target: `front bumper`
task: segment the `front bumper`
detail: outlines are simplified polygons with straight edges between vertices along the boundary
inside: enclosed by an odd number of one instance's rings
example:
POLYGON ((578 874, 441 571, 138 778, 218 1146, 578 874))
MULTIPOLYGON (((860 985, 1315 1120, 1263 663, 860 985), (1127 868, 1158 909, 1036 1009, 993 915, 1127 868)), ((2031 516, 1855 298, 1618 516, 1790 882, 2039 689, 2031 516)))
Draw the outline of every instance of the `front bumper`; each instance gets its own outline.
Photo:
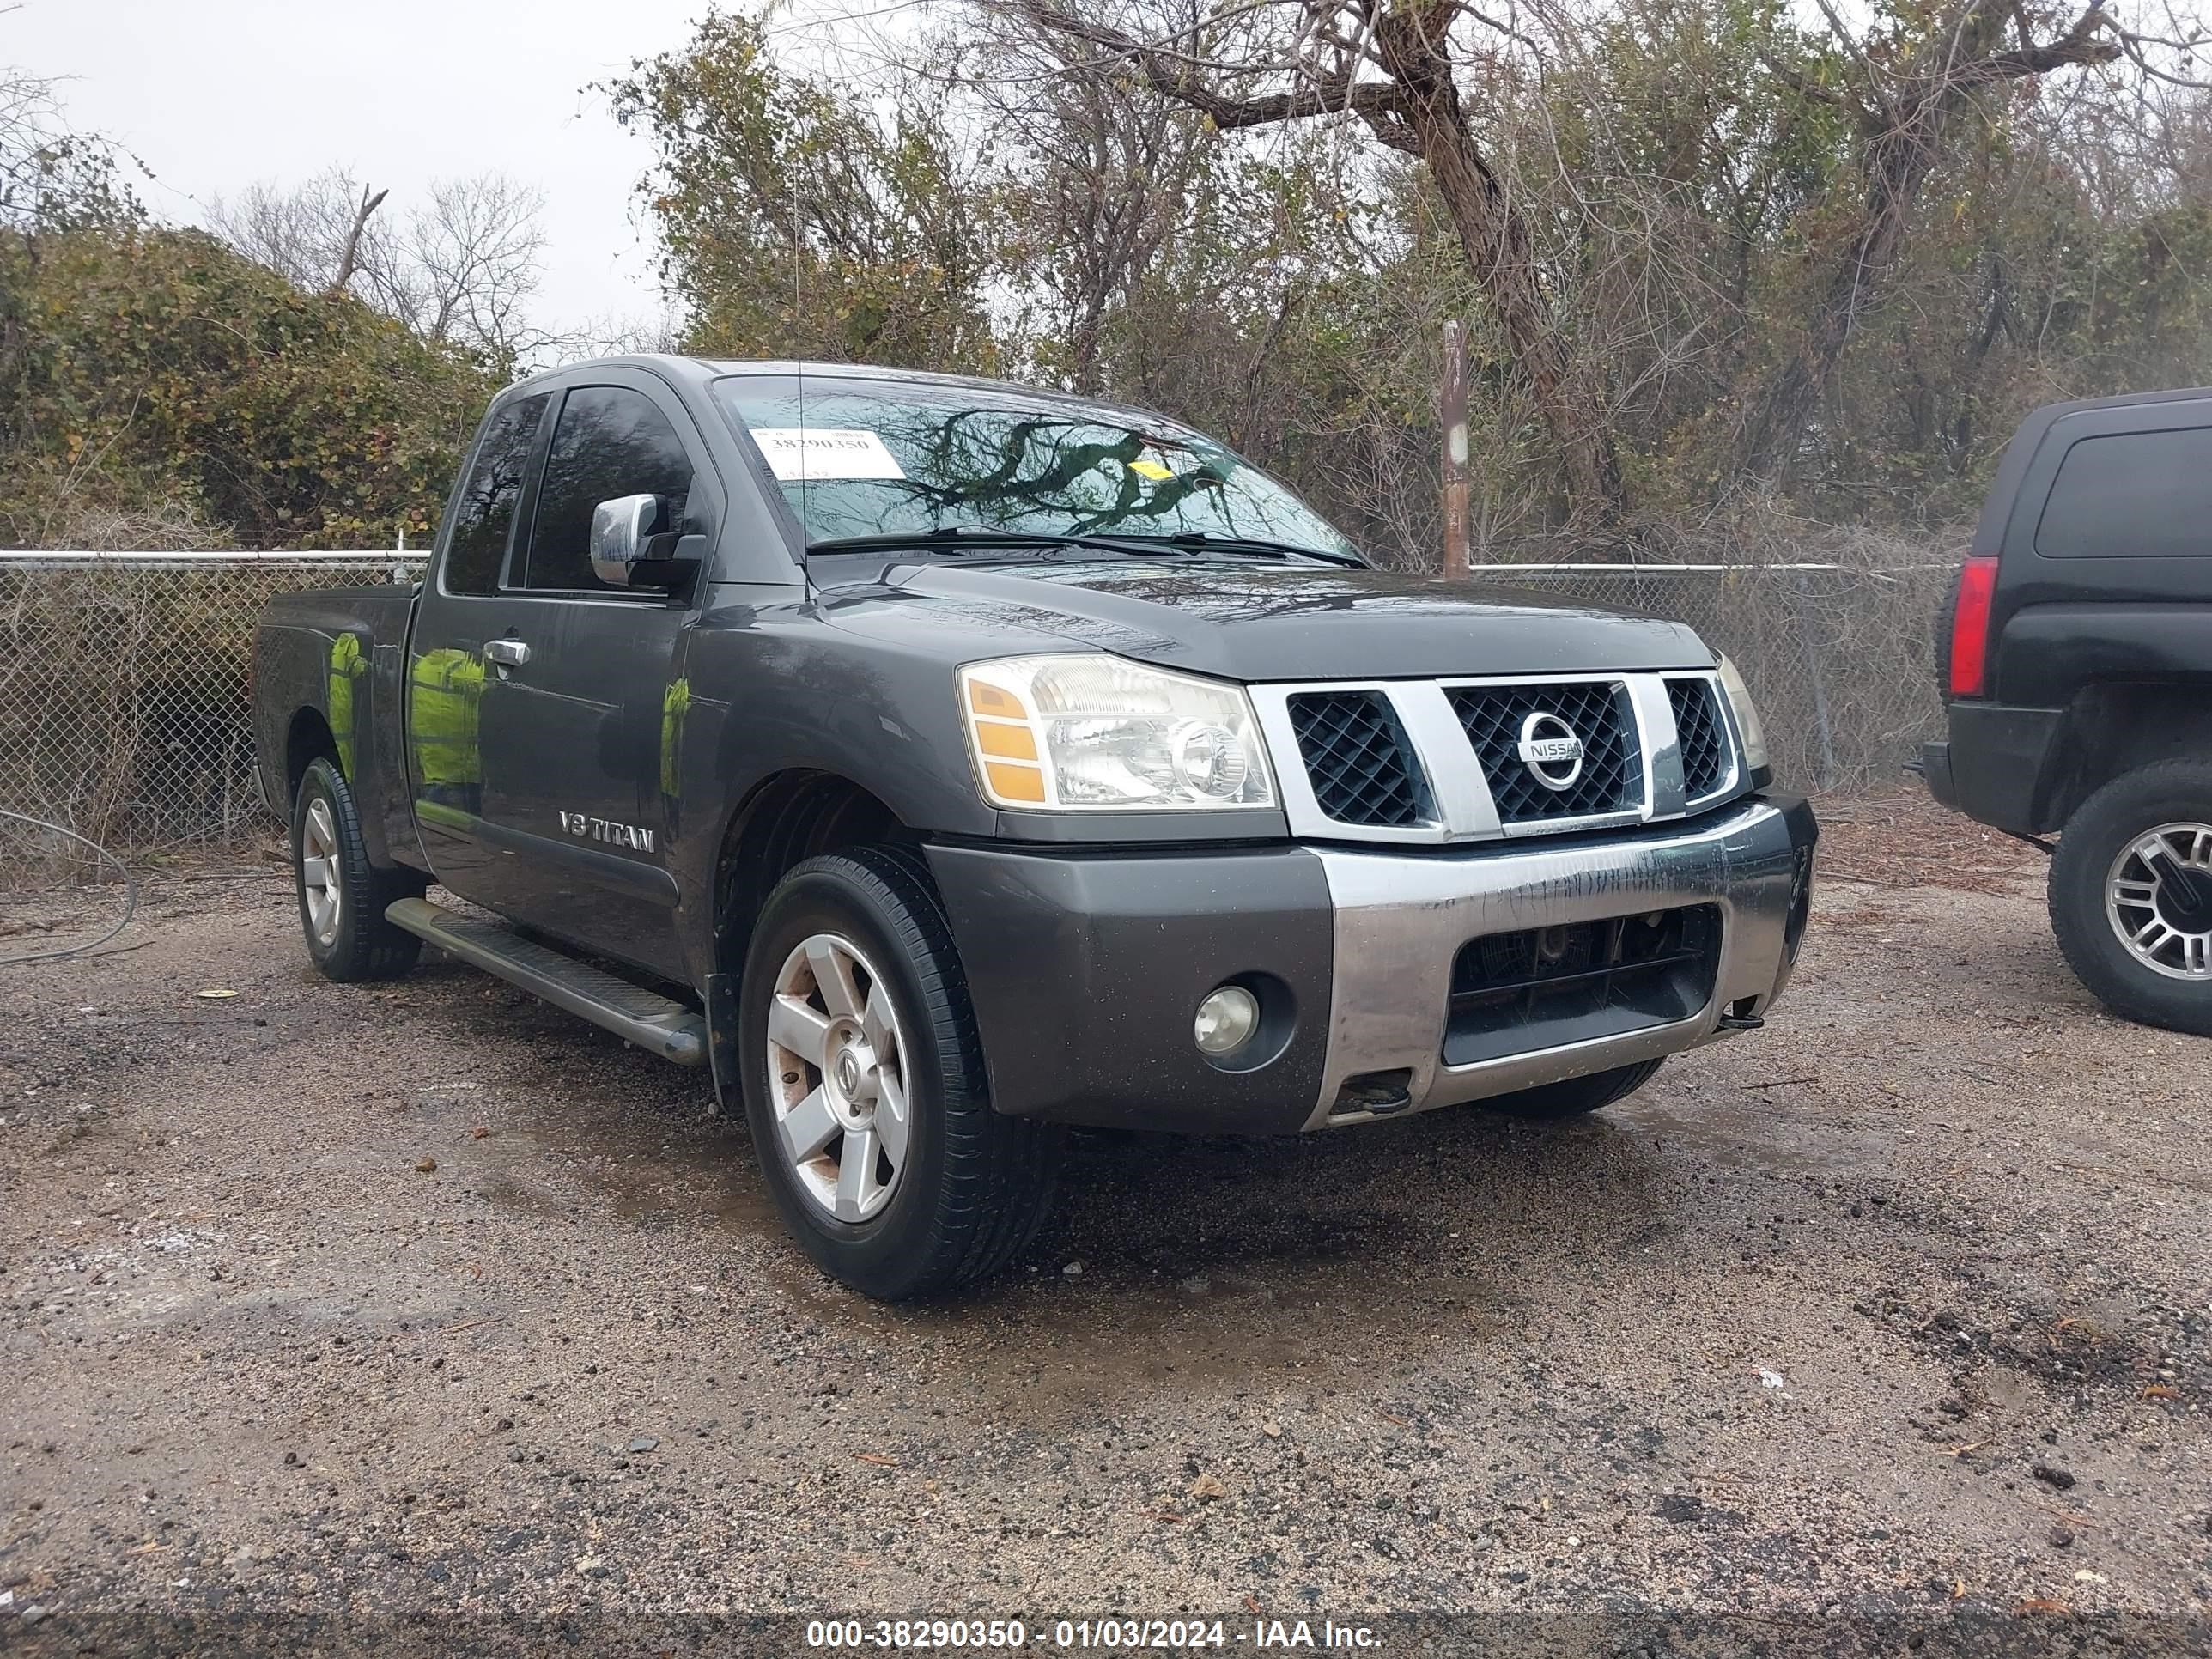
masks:
POLYGON ((1389 1115, 1484 1098, 1665 1056, 1721 1036, 1724 1017, 1759 1018, 1790 979, 1809 898, 1810 855, 1818 831, 1809 805, 1796 798, 1749 802, 1681 833, 1571 842, 1504 860, 1425 859, 1322 851, 1334 908, 1334 985, 1323 1083, 1304 1127, 1316 1127, 1376 1116, 1359 1103, 1358 1079, 1404 1074, 1405 1103, 1389 1115), (1443 1059, 1451 964, 1463 943, 1475 937, 1607 919, 1704 902, 1718 907, 1723 929, 1712 994, 1691 1017, 1626 1033, 1455 1066, 1443 1059))
POLYGON ((991 848, 933 846, 928 853, 967 975, 998 1110, 1089 1125, 1240 1133, 1293 1132, 1482 1098, 1674 1054, 1723 1035, 1724 1019, 1761 1016, 1789 980, 1803 923, 1817 825, 1803 799, 1778 796, 1741 802, 1668 830, 1578 836, 1531 848, 1403 852, 1295 846, 1258 850, 1043 856, 991 848), (1722 927, 1711 996, 1688 1018, 1456 1066, 1443 1059, 1455 957, 1472 939, 1697 905, 1716 907, 1722 927), (1191 1018, 1200 1000, 1226 980, 1255 976, 1283 998, 1287 1018, 1266 1062, 1238 1068, 1210 1063, 1194 1047, 1191 1018))

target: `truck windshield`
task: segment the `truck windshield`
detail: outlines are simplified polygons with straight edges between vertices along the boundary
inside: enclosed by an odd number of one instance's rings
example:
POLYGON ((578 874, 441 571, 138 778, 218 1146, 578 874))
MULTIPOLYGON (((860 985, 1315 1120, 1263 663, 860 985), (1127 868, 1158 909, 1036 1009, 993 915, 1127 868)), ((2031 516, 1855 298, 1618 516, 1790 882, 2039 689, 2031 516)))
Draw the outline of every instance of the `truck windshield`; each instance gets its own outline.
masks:
POLYGON ((1345 538, 1288 489, 1204 435, 1158 417, 1007 388, 867 380, 811 372, 806 377, 737 375, 715 382, 716 395, 760 447, 811 545, 856 538, 916 536, 966 529, 1054 537, 1108 535, 1119 538, 1182 538, 1184 552, 1207 540, 1273 542, 1341 562, 1355 553, 1345 538))

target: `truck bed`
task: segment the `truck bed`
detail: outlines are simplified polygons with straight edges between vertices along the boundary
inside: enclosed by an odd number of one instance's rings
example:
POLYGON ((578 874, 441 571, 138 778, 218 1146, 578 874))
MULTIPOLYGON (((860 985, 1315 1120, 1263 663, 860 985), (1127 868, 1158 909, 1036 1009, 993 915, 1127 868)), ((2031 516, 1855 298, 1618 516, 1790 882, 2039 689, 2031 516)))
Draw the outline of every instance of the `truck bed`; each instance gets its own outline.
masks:
POLYGON ((257 634, 254 659, 254 716, 258 763, 264 795, 276 813, 289 819, 292 790, 307 763, 323 746, 333 746, 359 805, 371 857, 380 864, 420 863, 419 844, 411 825, 403 727, 406 645, 415 600, 412 585, 301 590, 274 596, 264 606, 257 634))

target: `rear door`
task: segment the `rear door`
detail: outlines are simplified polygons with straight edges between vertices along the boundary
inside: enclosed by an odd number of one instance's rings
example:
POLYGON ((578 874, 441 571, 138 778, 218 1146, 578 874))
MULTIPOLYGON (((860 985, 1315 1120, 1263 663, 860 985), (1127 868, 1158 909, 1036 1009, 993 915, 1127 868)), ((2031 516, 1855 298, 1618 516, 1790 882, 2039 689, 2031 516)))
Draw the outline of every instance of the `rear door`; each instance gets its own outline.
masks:
POLYGON ((504 592, 506 570, 542 461, 558 392, 538 391, 511 398, 494 409, 481 429, 419 600, 408 657, 405 701, 406 755, 416 825, 426 859, 441 883, 463 897, 503 911, 510 860, 483 833, 483 768, 480 738, 483 696, 488 672, 483 646, 510 629, 517 606, 504 592))

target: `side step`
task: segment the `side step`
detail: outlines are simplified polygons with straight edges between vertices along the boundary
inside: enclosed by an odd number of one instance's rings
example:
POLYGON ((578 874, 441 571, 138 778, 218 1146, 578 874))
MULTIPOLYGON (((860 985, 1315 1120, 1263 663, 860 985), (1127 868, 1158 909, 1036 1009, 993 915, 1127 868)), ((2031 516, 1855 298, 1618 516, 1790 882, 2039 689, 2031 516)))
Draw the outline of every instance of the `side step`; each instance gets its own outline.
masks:
POLYGON ((678 1066, 703 1066, 708 1060, 707 1026, 702 1016, 682 1004, 523 937, 497 924, 463 916, 422 898, 406 898, 388 906, 385 915, 393 925, 678 1066))

